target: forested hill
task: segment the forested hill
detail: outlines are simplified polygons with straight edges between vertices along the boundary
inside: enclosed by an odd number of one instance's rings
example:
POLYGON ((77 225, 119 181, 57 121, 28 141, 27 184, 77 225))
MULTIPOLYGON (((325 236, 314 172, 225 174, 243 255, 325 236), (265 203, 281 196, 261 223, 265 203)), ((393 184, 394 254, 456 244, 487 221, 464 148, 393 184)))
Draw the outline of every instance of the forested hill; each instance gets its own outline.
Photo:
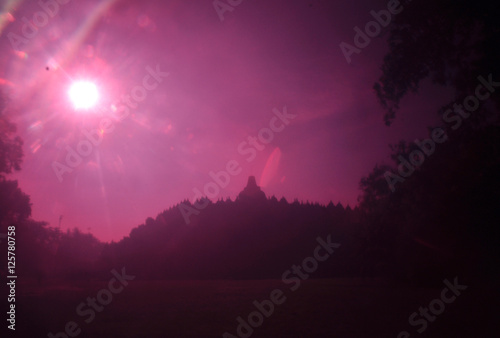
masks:
MULTIPOLYGON (((211 278, 281 278, 281 274, 295 264, 301 264, 303 259, 314 254, 318 236, 325 240, 329 237, 334 242, 342 244, 356 240, 352 234, 355 228, 357 210, 331 203, 327 206, 316 204, 294 202, 289 204, 283 197, 279 202, 275 197, 267 198, 261 193, 254 197, 242 193, 235 201, 227 200, 214 203, 204 200, 191 204, 188 200, 159 214, 156 219, 148 218, 145 223, 132 230, 129 236, 119 242, 108 245, 103 249, 102 262, 109 268, 116 266, 125 266, 136 273, 139 278, 190 278, 198 279, 211 278), (189 225, 183 215, 185 210, 195 209, 197 214, 189 216, 189 225), (198 210, 195 205, 206 204, 205 208, 198 210)), ((332 276, 358 273, 359 268, 351 265, 353 257, 348 257, 349 252, 341 249, 342 245, 329 260, 323 263, 315 276, 332 276)))

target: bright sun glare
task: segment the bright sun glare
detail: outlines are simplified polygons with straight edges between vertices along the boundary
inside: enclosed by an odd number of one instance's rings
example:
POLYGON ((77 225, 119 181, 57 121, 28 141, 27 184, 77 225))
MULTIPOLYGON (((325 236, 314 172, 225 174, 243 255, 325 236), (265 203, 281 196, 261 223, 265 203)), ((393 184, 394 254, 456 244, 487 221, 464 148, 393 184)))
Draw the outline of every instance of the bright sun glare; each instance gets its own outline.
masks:
POLYGON ((70 88, 68 93, 71 100, 73 104, 75 109, 88 109, 93 107, 97 103, 98 97, 98 91, 96 86, 94 83, 86 81, 80 81, 72 84, 71 88, 70 88))

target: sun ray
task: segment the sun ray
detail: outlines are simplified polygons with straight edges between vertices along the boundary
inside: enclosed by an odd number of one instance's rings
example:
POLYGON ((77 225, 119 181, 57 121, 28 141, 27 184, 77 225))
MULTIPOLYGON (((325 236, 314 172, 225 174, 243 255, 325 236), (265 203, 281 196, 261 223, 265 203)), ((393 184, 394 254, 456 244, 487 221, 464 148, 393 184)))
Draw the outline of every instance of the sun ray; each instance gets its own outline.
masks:
POLYGON ((4 5, 0 12, 0 35, 1 37, 3 31, 7 26, 7 25, 12 22, 16 20, 12 14, 12 12, 24 1, 22 0, 7 0, 4 5))
POLYGON ((72 60, 74 55, 78 50, 78 49, 83 43, 88 35, 98 23, 102 16, 107 13, 112 6, 120 0, 106 0, 96 6, 92 12, 87 19, 72 36, 68 40, 66 47, 56 59, 59 60, 60 64, 65 66, 72 60))

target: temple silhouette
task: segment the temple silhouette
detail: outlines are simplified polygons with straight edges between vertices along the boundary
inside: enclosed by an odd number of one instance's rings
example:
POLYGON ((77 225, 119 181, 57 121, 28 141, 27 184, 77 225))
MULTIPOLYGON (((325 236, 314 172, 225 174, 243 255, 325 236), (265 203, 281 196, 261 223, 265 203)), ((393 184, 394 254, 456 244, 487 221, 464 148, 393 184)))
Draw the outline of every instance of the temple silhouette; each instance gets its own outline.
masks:
POLYGON ((256 181, 255 176, 249 176, 246 187, 240 192, 238 196, 238 200, 245 201, 257 201, 261 200, 264 201, 266 200, 266 196, 265 194, 257 184, 256 181))

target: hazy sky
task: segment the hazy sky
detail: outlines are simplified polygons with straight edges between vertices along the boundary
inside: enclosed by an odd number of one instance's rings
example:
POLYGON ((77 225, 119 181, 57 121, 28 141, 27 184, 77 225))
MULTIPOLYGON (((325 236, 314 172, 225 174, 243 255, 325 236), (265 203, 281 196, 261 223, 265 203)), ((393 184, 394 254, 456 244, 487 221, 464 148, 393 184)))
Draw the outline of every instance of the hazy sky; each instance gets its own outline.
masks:
POLYGON ((9 96, 9 109, 24 141, 25 156, 22 171, 14 176, 33 202, 33 219, 46 221, 55 227, 63 214, 62 228, 75 227, 90 231, 103 240, 118 240, 146 219, 185 199, 193 199, 195 188, 203 191, 206 184, 214 181, 208 173, 224 171, 228 162, 236 161, 241 169, 213 199, 235 197, 244 187, 249 175, 254 175, 266 194, 293 199, 356 205, 359 180, 370 172, 376 163, 388 163, 389 143, 428 136, 427 126, 434 125, 435 111, 446 99, 443 92, 429 86, 422 89, 421 97, 404 100, 402 112, 390 129, 383 124, 383 112, 371 87, 380 75, 380 68, 386 48, 387 28, 348 63, 338 45, 343 41, 353 45, 354 26, 362 27, 371 20, 370 11, 387 8, 385 1, 244 0, 231 11, 224 12, 222 22, 210 0, 74 1, 59 5, 55 16, 35 14, 43 9, 34 1, 5 1, 0 24, 0 86, 9 96), (92 81, 98 87, 99 99, 97 108, 86 111, 75 110, 67 95, 71 84, 80 80, 92 81), (67 162, 68 149, 82 152, 81 161, 67 162), (285 123, 275 113, 284 114, 284 106, 289 115, 297 116, 285 123), (25 22, 42 25, 34 34, 25 22), (54 170, 54 162, 60 171, 59 179, 54 170), (93 145, 84 132, 94 138, 93 145))

